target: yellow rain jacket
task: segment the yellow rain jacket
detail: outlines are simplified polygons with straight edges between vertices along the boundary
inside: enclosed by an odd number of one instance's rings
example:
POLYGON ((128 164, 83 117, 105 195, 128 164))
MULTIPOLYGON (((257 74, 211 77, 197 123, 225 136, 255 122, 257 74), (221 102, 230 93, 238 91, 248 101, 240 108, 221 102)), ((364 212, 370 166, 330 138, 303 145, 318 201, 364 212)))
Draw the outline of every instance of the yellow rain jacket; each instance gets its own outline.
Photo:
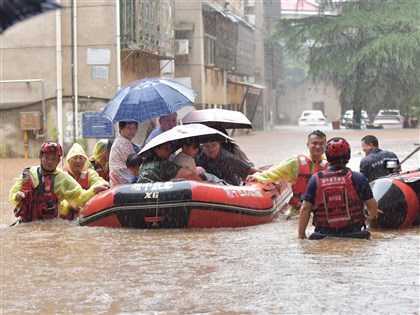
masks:
MULTIPOLYGON (((100 139, 95 145, 93 149, 92 156, 90 157, 90 161, 94 161, 95 163, 99 165, 103 168, 104 172, 108 172, 109 169, 108 162, 104 162, 106 154, 110 155, 109 154, 108 146, 109 140, 107 139, 100 139)), ((93 169, 93 165, 89 163, 89 168, 93 169)))
MULTIPOLYGON (((101 185, 108 184, 108 182, 103 179, 96 171, 89 168, 88 167, 90 163, 86 154, 84 150, 80 144, 74 143, 70 149, 66 157, 65 167, 67 172, 74 178, 74 174, 72 170, 68 161, 72 158, 76 156, 83 156, 85 159, 85 163, 83 168, 84 174, 81 176, 87 176, 88 180, 87 184, 87 188, 91 189, 96 186, 101 185)), ((69 211, 69 203, 65 200, 60 203, 60 215, 64 216, 68 215, 69 211)))
MULTIPOLYGON (((275 182, 280 179, 284 179, 289 180, 292 184, 296 182, 298 175, 298 155, 296 155, 280 162, 278 165, 274 166, 267 170, 253 174, 256 179, 261 182, 275 182)), ((310 167, 312 171, 315 164, 313 161, 309 152, 304 155, 307 156, 311 162, 310 167)), ((325 155, 322 155, 322 160, 326 160, 325 155)))
POLYGON ((74 175, 73 171, 72 171, 68 161, 72 158, 76 156, 82 156, 86 159, 85 162, 84 168, 82 169, 88 173, 88 188, 99 185, 108 184, 108 182, 106 181, 101 177, 99 175, 95 170, 89 168, 89 164, 90 164, 89 160, 84 150, 80 144, 76 143, 74 143, 72 147, 70 149, 67 155, 65 165, 67 172, 74 177, 74 175))
MULTIPOLYGON (((95 195, 92 187, 87 190, 82 189, 75 179, 68 174, 64 172, 60 169, 56 169, 53 174, 56 174, 54 182, 54 189, 56 197, 60 201, 66 200, 72 207, 76 207, 82 205, 92 197, 95 195)), ((18 203, 15 199, 16 193, 21 189, 23 177, 21 174, 17 181, 10 190, 9 195, 9 200, 12 204, 17 205, 18 203)), ((32 166, 29 171, 33 183, 36 188, 39 184, 37 170, 40 166, 32 166)))

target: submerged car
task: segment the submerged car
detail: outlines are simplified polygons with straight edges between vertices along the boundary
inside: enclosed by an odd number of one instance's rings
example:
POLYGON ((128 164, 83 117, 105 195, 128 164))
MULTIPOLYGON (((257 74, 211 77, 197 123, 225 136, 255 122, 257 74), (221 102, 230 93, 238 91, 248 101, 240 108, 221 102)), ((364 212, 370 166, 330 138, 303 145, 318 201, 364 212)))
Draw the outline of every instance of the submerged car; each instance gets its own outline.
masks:
POLYGON ((318 110, 307 110, 303 111, 299 119, 298 120, 298 125, 301 126, 322 125, 324 126, 327 125, 327 120, 322 111, 318 110))
MULTIPOLYGON (((353 110, 347 110, 344 114, 341 120, 341 125, 347 128, 353 128, 354 121, 353 120, 353 110)), ((364 129, 371 125, 371 123, 368 115, 366 111, 365 110, 361 110, 361 115, 360 128, 364 129)))
POLYGON ((404 124, 404 117, 401 115, 400 110, 394 109, 392 110, 380 110, 376 116, 375 116, 373 124, 375 128, 403 128, 404 124))

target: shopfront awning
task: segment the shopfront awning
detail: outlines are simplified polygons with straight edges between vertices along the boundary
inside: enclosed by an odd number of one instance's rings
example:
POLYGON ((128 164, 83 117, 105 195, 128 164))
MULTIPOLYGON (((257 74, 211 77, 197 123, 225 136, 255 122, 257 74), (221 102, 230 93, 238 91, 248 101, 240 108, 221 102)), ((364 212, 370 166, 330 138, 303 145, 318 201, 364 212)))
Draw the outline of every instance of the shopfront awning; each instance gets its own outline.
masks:
POLYGON ((232 81, 228 80, 228 83, 241 85, 247 87, 247 93, 248 93, 260 94, 262 89, 263 90, 267 88, 266 86, 265 86, 252 83, 239 81, 232 81))

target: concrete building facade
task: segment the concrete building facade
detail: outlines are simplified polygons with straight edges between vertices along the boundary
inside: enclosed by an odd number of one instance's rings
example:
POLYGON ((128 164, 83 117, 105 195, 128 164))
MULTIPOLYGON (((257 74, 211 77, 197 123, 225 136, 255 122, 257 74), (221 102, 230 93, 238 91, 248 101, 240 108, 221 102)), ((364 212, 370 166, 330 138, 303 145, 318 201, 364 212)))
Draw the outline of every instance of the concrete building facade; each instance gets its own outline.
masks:
MULTIPOLYGON (((280 15, 280 0, 197 0, 193 1, 177 0, 62 0, 63 9, 46 13, 17 24, 9 29, 0 36, 0 56, 1 60, 0 83, 1 96, 0 119, 0 155, 11 157, 22 156, 37 157, 39 147, 45 140, 56 140, 63 144, 66 152, 74 141, 79 141, 90 151, 96 141, 104 136, 84 136, 84 130, 91 122, 84 119, 86 113, 99 113, 120 88, 133 81, 149 77, 163 76, 172 78, 192 88, 198 93, 195 104, 196 109, 215 107, 243 111, 248 117, 256 130, 269 129, 277 122, 280 112, 289 108, 293 103, 279 98, 278 87, 281 77, 282 53, 281 46, 271 39, 275 24, 280 15)), ((135 142, 142 143, 148 123, 142 123, 135 142)), ((112 125, 113 134, 105 137, 115 137, 117 132, 112 125)))

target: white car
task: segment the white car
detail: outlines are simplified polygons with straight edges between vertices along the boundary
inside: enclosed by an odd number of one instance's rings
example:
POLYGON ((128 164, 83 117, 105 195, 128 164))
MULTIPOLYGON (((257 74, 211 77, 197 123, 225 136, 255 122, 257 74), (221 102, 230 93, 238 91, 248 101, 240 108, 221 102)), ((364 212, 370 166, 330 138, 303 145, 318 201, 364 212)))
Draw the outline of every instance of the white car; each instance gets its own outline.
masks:
POLYGON ((298 120, 298 125, 301 126, 321 125, 323 126, 327 125, 327 120, 322 111, 318 110, 307 110, 303 111, 299 119, 298 120))
POLYGON ((376 116, 375 116, 373 124, 375 128, 403 128, 404 124, 404 117, 400 114, 400 110, 394 109, 392 110, 380 110, 376 116))

